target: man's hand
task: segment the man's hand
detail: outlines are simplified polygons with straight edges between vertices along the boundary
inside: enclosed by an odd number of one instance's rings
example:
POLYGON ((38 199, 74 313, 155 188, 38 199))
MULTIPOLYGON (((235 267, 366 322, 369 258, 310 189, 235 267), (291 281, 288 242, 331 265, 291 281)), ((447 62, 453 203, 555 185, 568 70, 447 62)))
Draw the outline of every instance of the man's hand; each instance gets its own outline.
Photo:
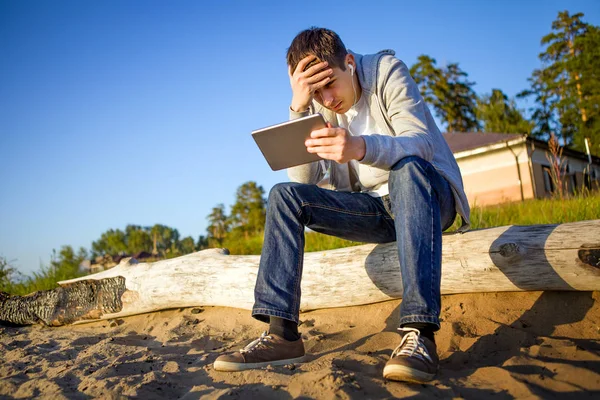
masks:
POLYGON ((291 108, 293 111, 300 112, 307 110, 313 98, 314 92, 323 87, 330 81, 333 70, 328 67, 328 62, 321 62, 316 64, 305 70, 304 70, 308 64, 317 58, 313 55, 309 55, 301 60, 293 73, 290 66, 288 71, 291 86, 293 94, 291 108))
POLYGON ((306 141, 305 144, 309 153, 315 153, 325 159, 333 160, 340 164, 345 163, 351 160, 361 160, 365 157, 366 148, 364 139, 360 136, 352 136, 345 128, 334 128, 328 123, 328 127, 311 132, 311 138, 306 141))

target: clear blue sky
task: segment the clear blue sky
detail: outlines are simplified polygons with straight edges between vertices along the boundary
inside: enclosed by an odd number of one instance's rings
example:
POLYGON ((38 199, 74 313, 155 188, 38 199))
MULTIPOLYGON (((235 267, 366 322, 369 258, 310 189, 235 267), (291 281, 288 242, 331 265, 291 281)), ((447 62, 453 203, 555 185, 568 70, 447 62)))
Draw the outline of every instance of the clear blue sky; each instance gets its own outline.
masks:
POLYGON ((232 205, 237 186, 254 179, 268 191, 275 183, 286 180, 285 172, 271 172, 249 134, 254 129, 286 120, 290 94, 284 54, 295 34, 314 24, 336 30, 350 49, 363 54, 393 48, 410 67, 420 54, 431 55, 440 65, 457 61, 481 95, 499 87, 511 97, 526 87, 532 70, 539 67, 540 38, 549 32, 558 11, 583 12, 587 22, 600 26, 600 1, 586 1, 388 1, 300 2, 266 1, 50 1, 0 0, 0 253, 26 274, 49 262, 52 250, 65 245, 88 248, 108 228, 124 229, 127 224, 152 225, 159 222, 178 229, 182 236, 205 234, 207 215, 216 204, 232 205))

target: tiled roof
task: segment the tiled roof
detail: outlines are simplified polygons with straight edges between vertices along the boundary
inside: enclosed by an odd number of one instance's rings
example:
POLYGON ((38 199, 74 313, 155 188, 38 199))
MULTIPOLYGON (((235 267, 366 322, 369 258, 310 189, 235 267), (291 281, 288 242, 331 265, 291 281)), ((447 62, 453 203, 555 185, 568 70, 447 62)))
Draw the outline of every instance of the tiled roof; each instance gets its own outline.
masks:
POLYGON ((473 132, 467 132, 465 133, 444 133, 443 135, 453 153, 456 153, 490 145, 524 137, 520 134, 491 133, 473 132))

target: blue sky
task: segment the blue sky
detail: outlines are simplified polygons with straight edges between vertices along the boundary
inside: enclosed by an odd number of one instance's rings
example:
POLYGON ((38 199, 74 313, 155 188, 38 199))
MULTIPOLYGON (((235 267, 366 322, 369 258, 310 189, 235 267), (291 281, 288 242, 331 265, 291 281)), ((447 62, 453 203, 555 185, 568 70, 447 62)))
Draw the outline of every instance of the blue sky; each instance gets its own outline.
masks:
POLYGON ((0 253, 26 274, 49 262, 52 251, 66 245, 91 249, 91 243, 110 227, 124 229, 127 224, 152 225, 159 222, 178 229, 182 236, 205 234, 207 215, 216 204, 232 205, 237 187, 252 179, 268 190, 276 183, 287 179, 285 172, 271 172, 249 133, 254 129, 286 120, 290 94, 284 54, 295 34, 310 26, 325 26, 338 32, 349 49, 364 54, 391 47, 410 67, 421 53, 432 56, 440 65, 457 61, 481 95, 499 87, 511 97, 527 86, 527 77, 539 66, 540 38, 549 32, 558 11, 583 12, 585 21, 600 26, 600 3, 596 1, 384 1, 304 2, 260 1, 48 1, 0 0, 0 253))

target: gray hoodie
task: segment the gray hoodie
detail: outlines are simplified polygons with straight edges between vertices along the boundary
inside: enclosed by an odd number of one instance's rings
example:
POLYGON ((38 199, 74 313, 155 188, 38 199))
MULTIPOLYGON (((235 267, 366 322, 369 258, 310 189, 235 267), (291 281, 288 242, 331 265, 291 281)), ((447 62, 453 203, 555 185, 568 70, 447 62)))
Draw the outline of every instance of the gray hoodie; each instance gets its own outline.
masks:
MULTIPOLYGON (((431 163, 442 176, 450 183, 454 195, 457 213, 462 216, 463 224, 459 231, 463 232, 469 228, 470 208, 464 191, 461 174, 455 159, 433 118, 406 66, 403 62, 394 57, 394 50, 385 50, 371 55, 361 55, 353 53, 357 66, 357 75, 372 118, 385 131, 378 134, 363 135, 366 146, 366 153, 359 165, 360 182, 364 186, 374 190, 388 182, 390 169, 400 160, 408 156, 417 156, 431 163)), ((348 186, 348 169, 346 165, 327 160, 323 162, 316 162, 287 169, 288 175, 293 182, 317 184, 324 178, 328 169, 330 173, 329 182, 332 188, 344 188, 348 186)), ((323 107, 313 100, 309 110, 299 113, 290 110, 290 120, 316 113, 321 113, 327 121, 336 127, 337 121, 335 113, 323 107)))

